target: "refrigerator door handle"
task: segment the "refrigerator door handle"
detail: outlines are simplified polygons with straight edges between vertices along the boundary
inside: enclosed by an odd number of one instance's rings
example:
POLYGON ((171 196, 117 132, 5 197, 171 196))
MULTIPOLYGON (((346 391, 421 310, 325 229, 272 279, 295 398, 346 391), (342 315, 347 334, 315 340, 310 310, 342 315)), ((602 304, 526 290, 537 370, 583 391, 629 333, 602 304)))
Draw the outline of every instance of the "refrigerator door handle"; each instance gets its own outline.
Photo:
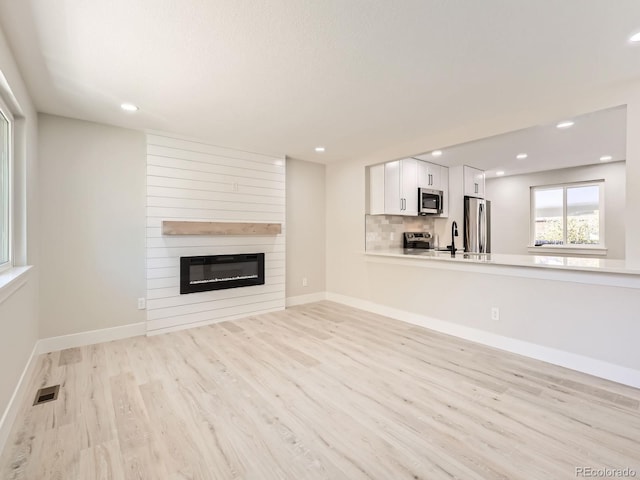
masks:
POLYGON ((486 253, 486 237, 485 239, 486 233, 486 214, 485 207, 484 203, 479 203, 479 212, 478 233, 479 249, 479 253, 486 253))

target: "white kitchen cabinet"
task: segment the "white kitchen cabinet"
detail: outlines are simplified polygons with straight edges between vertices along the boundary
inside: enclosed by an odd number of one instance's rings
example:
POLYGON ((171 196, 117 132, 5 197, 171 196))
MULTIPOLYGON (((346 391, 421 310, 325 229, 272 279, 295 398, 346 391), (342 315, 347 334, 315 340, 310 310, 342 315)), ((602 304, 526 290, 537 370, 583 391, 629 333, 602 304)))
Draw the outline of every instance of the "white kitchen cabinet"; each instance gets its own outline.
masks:
POLYGON ((443 191, 443 214, 433 216, 442 217, 447 217, 449 210, 449 168, 413 158, 406 158, 368 167, 369 171, 369 213, 373 215, 382 214, 394 215, 417 216, 419 211, 418 198, 418 188, 426 188, 443 191))
POLYGON ((446 167, 428 162, 419 160, 418 163, 418 188, 428 188, 436 190, 448 190, 448 167, 446 167))
POLYGON ((443 166, 420 160, 418 162, 418 187, 436 190, 441 190, 443 193, 443 213, 434 216, 441 217, 448 217, 449 169, 443 166))
POLYGON ((441 170, 442 166, 423 161, 418 161, 418 188, 428 188, 437 190, 441 190, 441 170))
POLYGON ((411 158, 384 163, 384 209, 386 214, 403 215, 414 216, 418 214, 418 161, 412 158, 411 158))
POLYGON ((401 192, 405 202, 403 215, 418 215, 418 188, 417 171, 418 161, 412 158, 401 160, 401 173, 402 177, 401 182, 402 187, 401 192))
POLYGON ((418 161, 412 158, 407 158, 369 167, 369 213, 373 215, 380 214, 418 216, 418 161))
POLYGON ((485 175, 484 171, 471 167, 465 165, 463 169, 464 195, 480 198, 485 198, 485 175))
POLYGON ((384 163, 384 210, 385 214, 402 215, 404 210, 404 199, 401 193, 401 160, 397 160, 395 161, 384 163))
POLYGON ((374 215, 385 214, 385 169, 384 164, 379 164, 368 167, 369 177, 369 214, 374 215))
POLYGON ((443 211, 438 217, 449 217, 449 167, 440 166, 440 185, 438 189, 443 191, 443 211))

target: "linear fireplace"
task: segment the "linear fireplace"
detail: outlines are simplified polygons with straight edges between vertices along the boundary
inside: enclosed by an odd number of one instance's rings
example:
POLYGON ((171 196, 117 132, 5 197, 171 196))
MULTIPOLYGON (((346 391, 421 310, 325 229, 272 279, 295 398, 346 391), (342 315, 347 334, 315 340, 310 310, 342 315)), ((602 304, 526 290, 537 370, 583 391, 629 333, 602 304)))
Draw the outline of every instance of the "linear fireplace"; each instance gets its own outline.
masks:
POLYGON ((264 284, 265 280, 264 265, 264 253, 224 255, 180 257, 180 293, 183 294, 264 284))

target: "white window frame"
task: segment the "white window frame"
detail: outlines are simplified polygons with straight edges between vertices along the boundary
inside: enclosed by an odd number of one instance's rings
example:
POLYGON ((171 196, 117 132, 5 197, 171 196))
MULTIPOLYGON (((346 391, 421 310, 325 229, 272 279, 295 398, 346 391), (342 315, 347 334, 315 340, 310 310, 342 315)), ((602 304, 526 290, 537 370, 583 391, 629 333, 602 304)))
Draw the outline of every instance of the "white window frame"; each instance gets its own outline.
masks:
POLYGON ((594 180, 579 182, 573 182, 550 185, 530 186, 530 203, 529 242, 528 251, 532 253, 551 253, 574 254, 607 255, 607 249, 605 243, 605 182, 603 178, 594 180), (599 189, 599 244, 587 244, 579 245, 567 243, 567 188, 582 187, 584 186, 597 186, 599 189), (563 245, 535 246, 535 223, 536 219, 535 210, 535 191, 559 189, 563 188, 563 245))
POLYGON ((13 186, 13 177, 14 161, 13 157, 14 119, 8 107, 0 96, 0 111, 4 117, 8 120, 8 146, 7 150, 8 174, 8 190, 7 194, 8 198, 8 230, 7 234, 8 238, 8 261, 4 263, 0 264, 0 272, 6 271, 13 267, 14 263, 13 246, 14 248, 14 209, 13 186))

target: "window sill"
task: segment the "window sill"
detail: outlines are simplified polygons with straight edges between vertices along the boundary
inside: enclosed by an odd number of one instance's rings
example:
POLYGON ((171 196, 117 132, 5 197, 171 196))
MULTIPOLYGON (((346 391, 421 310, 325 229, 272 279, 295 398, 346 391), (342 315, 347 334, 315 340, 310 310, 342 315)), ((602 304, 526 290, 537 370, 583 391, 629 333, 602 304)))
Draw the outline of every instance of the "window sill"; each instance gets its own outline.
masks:
POLYGON ((552 254, 571 255, 595 255, 606 256, 608 251, 607 247, 595 246, 585 246, 581 247, 573 246, 528 246, 528 252, 531 253, 552 254))
POLYGON ((0 273, 0 305, 18 290, 27 282, 28 274, 32 267, 33 266, 23 266, 19 267, 13 267, 0 273))

